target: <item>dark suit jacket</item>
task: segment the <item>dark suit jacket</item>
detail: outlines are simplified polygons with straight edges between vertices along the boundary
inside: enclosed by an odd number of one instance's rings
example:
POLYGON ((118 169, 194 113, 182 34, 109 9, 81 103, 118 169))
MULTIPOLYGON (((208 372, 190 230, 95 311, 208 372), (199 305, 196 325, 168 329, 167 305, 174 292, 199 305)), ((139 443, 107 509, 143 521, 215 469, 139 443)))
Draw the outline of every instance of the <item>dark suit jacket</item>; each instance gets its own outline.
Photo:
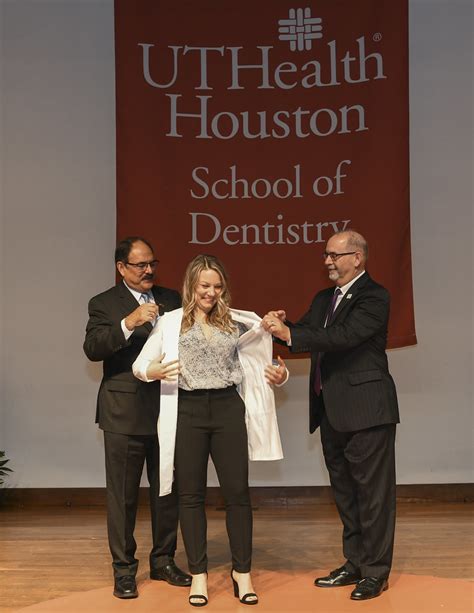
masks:
MULTIPOLYGON (((103 378, 99 390, 97 402, 96 421, 101 429, 116 433, 136 435, 147 435, 156 433, 160 399, 160 382, 144 383, 135 378, 132 372, 132 366, 153 327, 148 323, 136 328, 128 340, 125 340, 120 321, 138 307, 138 302, 121 281, 119 284, 92 298, 89 303, 89 318, 83 350, 91 361, 103 361, 103 378)), ((157 286, 152 288, 155 301, 160 307, 160 312, 172 310, 181 306, 181 299, 177 291, 157 286)))
POLYGON ((310 433, 314 431, 320 424, 325 409, 329 421, 335 430, 345 432, 360 430, 379 425, 399 422, 398 406, 394 382, 388 370, 387 357, 385 353, 390 302, 388 290, 374 282, 366 272, 352 285, 339 304, 329 325, 324 327, 328 307, 335 288, 331 287, 316 294, 308 311, 295 325, 287 322, 291 329, 292 353, 311 351, 310 396, 310 433), (321 376, 324 400, 314 392, 314 377, 318 352, 324 352, 321 363, 321 376))

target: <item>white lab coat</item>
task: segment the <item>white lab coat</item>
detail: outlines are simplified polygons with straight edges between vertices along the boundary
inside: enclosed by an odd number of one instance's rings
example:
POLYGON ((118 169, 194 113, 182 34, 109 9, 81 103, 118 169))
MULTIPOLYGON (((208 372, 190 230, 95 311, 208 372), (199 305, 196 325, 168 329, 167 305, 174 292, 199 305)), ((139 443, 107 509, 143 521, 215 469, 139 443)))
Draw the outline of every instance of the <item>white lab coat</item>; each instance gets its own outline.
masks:
MULTIPOLYGON (((265 379, 264 368, 272 362, 272 336, 260 326, 261 319, 253 312, 231 309, 232 317, 236 321, 244 323, 249 329, 239 338, 237 350, 243 373, 243 381, 237 388, 245 404, 246 410, 245 416, 248 435, 249 460, 281 460, 283 456, 276 415, 273 388, 265 379)), ((161 399, 158 432, 160 451, 160 496, 169 494, 172 488, 175 445, 177 423, 178 381, 161 381, 161 399)), ((178 346, 183 310, 177 309, 165 314, 158 322, 133 365, 133 372, 139 379, 149 382, 146 372, 150 362, 165 353, 165 362, 178 359, 178 346)))

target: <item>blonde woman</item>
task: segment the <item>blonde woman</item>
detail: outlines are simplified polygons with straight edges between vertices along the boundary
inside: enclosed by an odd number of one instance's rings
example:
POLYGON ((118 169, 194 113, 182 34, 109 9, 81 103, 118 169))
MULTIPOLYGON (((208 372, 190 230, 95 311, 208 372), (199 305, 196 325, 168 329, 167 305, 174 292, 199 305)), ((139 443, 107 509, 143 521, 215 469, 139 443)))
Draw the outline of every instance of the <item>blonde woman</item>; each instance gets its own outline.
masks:
POLYGON ((221 262, 215 256, 199 255, 192 260, 186 270, 183 287, 183 308, 167 313, 160 319, 133 366, 134 374, 144 381, 161 380, 161 400, 158 430, 160 449, 160 496, 171 492, 174 469, 180 504, 180 523, 190 571, 193 577, 189 598, 190 605, 203 606, 208 603, 207 580, 207 528, 205 510, 208 458, 212 458, 225 502, 227 528, 232 558, 231 577, 235 595, 244 604, 253 605, 259 603, 250 576, 252 548, 252 514, 248 483, 248 460, 274 460, 283 458, 276 418, 272 384, 281 385, 289 376, 283 361, 279 357, 277 365, 271 365, 272 338, 261 326, 259 317, 252 313, 230 309, 230 296, 226 272, 221 262))

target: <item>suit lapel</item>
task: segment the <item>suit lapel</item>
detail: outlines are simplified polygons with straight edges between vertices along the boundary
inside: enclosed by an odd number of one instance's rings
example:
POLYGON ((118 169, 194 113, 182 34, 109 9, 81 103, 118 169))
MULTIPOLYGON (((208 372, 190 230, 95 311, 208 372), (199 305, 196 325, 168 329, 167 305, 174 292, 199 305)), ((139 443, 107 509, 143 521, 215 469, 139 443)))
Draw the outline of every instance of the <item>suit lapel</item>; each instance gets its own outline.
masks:
POLYGON ((116 286, 121 302, 121 308, 126 315, 130 314, 134 310, 139 306, 137 301, 133 295, 124 284, 122 281, 116 286))
POLYGON ((334 288, 327 288, 326 293, 318 303, 317 307, 317 311, 315 315, 315 319, 318 326, 324 326, 332 296, 334 292, 334 288))
MULTIPOLYGON (((124 284, 125 283, 121 282, 116 286, 121 300, 121 309, 125 317, 129 314, 139 306, 139 304, 133 295, 124 284)), ((142 325, 150 334, 153 327, 149 321, 142 325)))
POLYGON ((164 303, 167 302, 163 300, 163 293, 160 287, 156 286, 152 286, 152 292, 156 303, 159 309, 159 315, 162 316, 168 309, 166 304, 164 303))
POLYGON ((328 325, 334 325, 341 313, 347 309, 351 303, 351 302, 357 295, 361 288, 363 288, 367 282, 370 278, 366 271, 349 289, 343 297, 341 301, 336 309, 330 324, 328 325))

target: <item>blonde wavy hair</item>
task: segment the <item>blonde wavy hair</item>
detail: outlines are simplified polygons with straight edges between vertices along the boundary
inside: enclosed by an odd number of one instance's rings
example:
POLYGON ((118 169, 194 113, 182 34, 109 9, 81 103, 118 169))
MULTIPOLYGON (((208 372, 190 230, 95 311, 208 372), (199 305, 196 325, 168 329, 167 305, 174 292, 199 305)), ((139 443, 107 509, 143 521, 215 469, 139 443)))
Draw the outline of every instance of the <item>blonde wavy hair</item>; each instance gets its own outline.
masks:
POLYGON ((235 331, 236 327, 233 322, 229 311, 231 299, 228 282, 227 274, 223 265, 217 257, 210 255, 202 254, 195 257, 188 265, 184 277, 182 294, 183 314, 181 332, 185 332, 193 326, 195 321, 194 313, 196 305, 195 292, 201 272, 208 270, 213 270, 218 274, 222 283, 222 291, 218 298, 217 302, 208 314, 207 319, 208 324, 216 327, 225 332, 231 333, 235 331))

